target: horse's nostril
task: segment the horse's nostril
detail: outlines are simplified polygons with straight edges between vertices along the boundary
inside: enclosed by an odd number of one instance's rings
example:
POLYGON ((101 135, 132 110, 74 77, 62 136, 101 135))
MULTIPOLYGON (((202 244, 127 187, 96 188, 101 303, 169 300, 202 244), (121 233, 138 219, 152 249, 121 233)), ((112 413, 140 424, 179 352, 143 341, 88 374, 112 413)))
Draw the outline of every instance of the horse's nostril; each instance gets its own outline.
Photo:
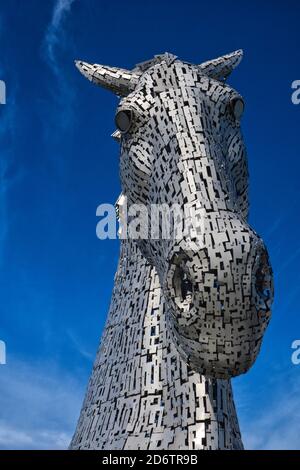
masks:
POLYGON ((264 248, 257 256, 257 268, 255 274, 255 287, 256 291, 259 296, 263 301, 269 301, 272 297, 272 270, 270 265, 268 256, 267 252, 264 248))
POLYGON ((185 273, 184 276, 181 282, 181 295, 183 300, 186 300, 188 296, 191 296, 193 292, 192 288, 192 284, 190 280, 187 277, 185 273))
POLYGON ((193 294, 193 285, 185 271, 179 266, 176 266, 173 276, 172 282, 172 286, 174 293, 175 301, 179 306, 183 302, 187 301, 191 302, 193 294))

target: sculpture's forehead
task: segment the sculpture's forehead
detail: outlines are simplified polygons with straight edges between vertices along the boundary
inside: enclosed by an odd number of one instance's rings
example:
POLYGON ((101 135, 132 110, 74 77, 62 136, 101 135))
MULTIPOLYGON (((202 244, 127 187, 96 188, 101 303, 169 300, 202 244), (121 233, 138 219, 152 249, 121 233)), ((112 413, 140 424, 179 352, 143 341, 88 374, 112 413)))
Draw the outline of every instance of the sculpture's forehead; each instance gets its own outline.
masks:
POLYGON ((192 84, 196 84, 199 80, 199 72, 196 66, 177 60, 171 63, 168 63, 164 61, 160 63, 154 65, 148 69, 144 72, 140 79, 140 84, 145 85, 151 87, 158 87, 158 86, 171 88, 172 87, 176 87, 181 84, 185 84, 189 83, 192 84))
POLYGON ((149 91, 152 91, 156 94, 170 89, 187 88, 195 88, 200 89, 204 92, 209 91, 212 87, 221 94, 224 92, 229 93, 235 92, 235 90, 223 82, 211 78, 201 73, 198 66, 185 62, 181 61, 177 59, 171 63, 163 61, 152 66, 142 73, 136 91, 145 88, 149 91))

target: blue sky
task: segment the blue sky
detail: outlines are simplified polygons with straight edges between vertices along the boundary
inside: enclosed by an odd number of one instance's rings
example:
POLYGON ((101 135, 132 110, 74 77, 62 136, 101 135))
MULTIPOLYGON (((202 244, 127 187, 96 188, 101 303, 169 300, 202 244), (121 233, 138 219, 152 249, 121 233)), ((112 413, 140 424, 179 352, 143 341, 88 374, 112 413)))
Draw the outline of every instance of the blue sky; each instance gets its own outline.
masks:
POLYGON ((243 121, 243 131, 248 151, 251 189, 251 223, 267 242, 275 274, 276 296, 272 319, 258 360, 249 373, 233 381, 237 407, 246 448, 300 448, 300 367, 291 363, 291 343, 300 337, 299 209, 300 183, 299 135, 300 107, 291 103, 291 83, 300 78, 299 19, 300 5, 297 0, 278 2, 273 0, 255 1, 148 1, 46 0, 2 0, 0 10, 0 79, 5 80, 7 88, 7 104, 0 106, 0 338, 7 344, 7 364, 0 367, 0 448, 66 448, 74 428, 108 308, 118 256, 118 241, 99 241, 95 234, 97 205, 104 202, 115 202, 120 190, 118 175, 118 144, 110 138, 117 101, 115 96, 88 83, 73 65, 74 58, 129 68, 166 50, 189 62, 198 63, 240 48, 244 48, 244 59, 229 81, 245 97, 246 109, 243 121))

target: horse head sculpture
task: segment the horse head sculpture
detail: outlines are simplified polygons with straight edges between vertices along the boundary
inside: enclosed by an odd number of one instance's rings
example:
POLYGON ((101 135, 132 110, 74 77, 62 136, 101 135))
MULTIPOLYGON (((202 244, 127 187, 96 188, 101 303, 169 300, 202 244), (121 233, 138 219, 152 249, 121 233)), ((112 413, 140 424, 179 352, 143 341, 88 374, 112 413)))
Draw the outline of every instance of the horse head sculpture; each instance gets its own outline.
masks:
POLYGON ((254 362, 260 349, 263 335, 270 319, 273 296, 272 271, 264 242, 248 224, 248 174, 245 147, 239 125, 244 108, 243 97, 226 83, 226 79, 241 60, 243 51, 237 51, 199 65, 187 63, 168 53, 160 55, 129 70, 76 61, 77 67, 88 79, 121 97, 116 116, 117 131, 114 135, 121 140, 120 171, 123 194, 127 197, 128 205, 139 204, 149 209, 152 205, 180 207, 185 214, 184 223, 185 235, 181 237, 158 238, 142 237, 136 241, 142 253, 157 270, 166 305, 167 322, 171 338, 180 354, 193 369, 204 375, 225 379, 246 372, 254 362))

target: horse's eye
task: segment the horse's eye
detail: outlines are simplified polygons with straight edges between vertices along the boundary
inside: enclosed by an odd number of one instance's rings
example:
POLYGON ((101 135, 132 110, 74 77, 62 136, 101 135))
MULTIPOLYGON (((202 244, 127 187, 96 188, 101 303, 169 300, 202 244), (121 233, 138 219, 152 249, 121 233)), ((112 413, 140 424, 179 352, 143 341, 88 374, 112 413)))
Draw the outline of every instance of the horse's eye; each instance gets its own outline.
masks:
POLYGON ((125 109, 118 111, 115 117, 115 123, 117 127, 121 133, 125 133, 128 132, 133 122, 133 114, 132 110, 128 109, 125 109))
POLYGON ((240 120, 241 117, 244 111, 244 101, 240 98, 232 98, 229 104, 230 110, 233 116, 236 120, 240 120))

